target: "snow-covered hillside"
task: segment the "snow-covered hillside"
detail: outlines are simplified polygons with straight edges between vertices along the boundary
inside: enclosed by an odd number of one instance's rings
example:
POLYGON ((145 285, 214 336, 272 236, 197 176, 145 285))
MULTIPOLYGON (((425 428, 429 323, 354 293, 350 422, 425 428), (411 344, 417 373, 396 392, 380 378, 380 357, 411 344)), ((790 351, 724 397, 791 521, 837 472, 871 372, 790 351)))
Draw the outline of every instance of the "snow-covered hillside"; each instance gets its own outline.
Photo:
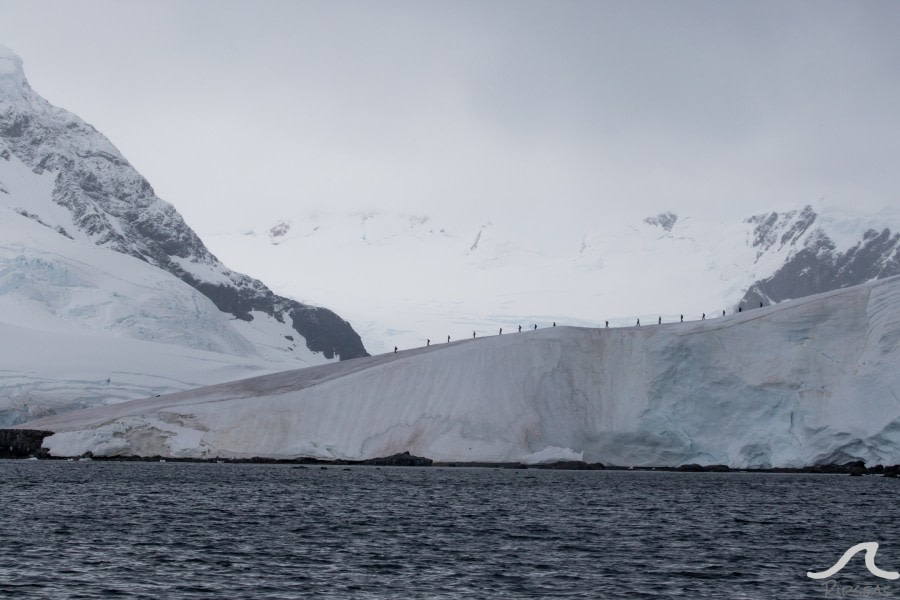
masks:
POLYGON ((869 463, 900 463, 900 276, 717 319, 637 327, 601 329, 558 327, 462 341, 288 372, 161 397, 125 403, 28 423, 24 427, 56 431, 44 443, 54 455, 127 454, 199 457, 306 457, 361 459, 406 451, 444 461, 538 461, 576 458, 620 465, 728 464, 734 467, 797 466, 862 459, 869 463))
POLYGON ((226 268, 208 249, 172 206, 156 196, 150 184, 129 163, 108 139, 76 116, 52 105, 32 90, 25 78, 20 57, 0 46, 0 204, 66 238, 90 244, 136 258, 183 281, 205 296, 223 313, 248 322, 264 313, 270 321, 289 324, 288 328, 263 326, 256 328, 278 330, 266 343, 289 349, 282 332, 286 329, 310 350, 331 358, 336 355, 347 358, 367 355, 360 340, 349 324, 328 309, 307 305, 274 294, 261 282, 226 268))
POLYGON ((67 409, 151 396, 254 375, 324 363, 334 358, 366 355, 358 336, 347 323, 330 311, 276 296, 260 282, 228 269, 209 251, 172 206, 161 200, 107 139, 77 117, 46 102, 28 86, 19 57, 0 46, 0 426, 67 409))
POLYGON ((325 357, 308 350, 290 326, 260 312, 249 322, 221 312, 207 297, 172 275, 141 260, 94 245, 71 222, 70 212, 52 203, 45 192, 53 187, 54 176, 46 173, 37 175, 13 157, 0 158, 0 178, 6 192, 0 192, 0 411, 0 427, 61 410, 151 396, 248 376, 325 362, 325 357))
POLYGON ((507 215, 493 221, 372 211, 354 214, 299 211, 276 223, 251 223, 240 232, 205 231, 203 235, 215 252, 240 269, 267 280, 280 293, 320 299, 352 320, 371 352, 422 346, 431 341, 470 337, 475 329, 482 335, 552 323, 585 326, 657 321, 660 316, 667 322, 735 311, 740 304, 751 307, 822 292, 900 273, 900 211, 867 215, 844 214, 820 202, 817 206, 728 220, 716 215, 667 213, 624 221, 572 222, 563 215, 507 215))

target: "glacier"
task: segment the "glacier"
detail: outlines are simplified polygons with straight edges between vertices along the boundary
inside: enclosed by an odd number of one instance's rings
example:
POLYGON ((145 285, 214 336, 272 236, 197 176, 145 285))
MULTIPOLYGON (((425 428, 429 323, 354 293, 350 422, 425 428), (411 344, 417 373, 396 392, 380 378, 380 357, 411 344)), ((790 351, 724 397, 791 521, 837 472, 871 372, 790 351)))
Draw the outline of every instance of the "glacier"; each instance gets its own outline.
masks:
POLYGON ((538 462, 575 459, 624 466, 675 466, 688 463, 725 464, 735 468, 793 467, 858 460, 886 464, 900 463, 900 277, 894 277, 716 319, 638 327, 604 328, 553 327, 442 344, 291 371, 45 418, 21 426, 56 432, 43 442, 53 456, 77 456, 90 451, 99 456, 135 455, 196 458, 303 457, 359 460, 407 451, 439 461, 538 462))

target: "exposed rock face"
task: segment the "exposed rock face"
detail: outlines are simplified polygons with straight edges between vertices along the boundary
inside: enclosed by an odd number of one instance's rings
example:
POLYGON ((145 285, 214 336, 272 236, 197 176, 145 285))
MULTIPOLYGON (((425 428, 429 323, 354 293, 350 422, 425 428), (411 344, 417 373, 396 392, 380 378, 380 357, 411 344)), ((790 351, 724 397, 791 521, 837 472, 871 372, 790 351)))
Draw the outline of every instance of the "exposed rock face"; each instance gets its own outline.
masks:
POLYGON ((793 245, 807 230, 815 221, 818 215, 808 204, 802 211, 791 211, 781 214, 775 212, 751 217, 745 220, 748 224, 755 225, 752 234, 751 246, 758 249, 758 256, 776 246, 793 245))
POLYGON ((58 231, 62 236, 82 235, 96 244, 140 259, 169 272, 192 286, 211 299, 219 309, 241 319, 252 320, 251 311, 262 311, 283 322, 290 321, 299 334, 305 337, 310 350, 321 352, 329 359, 337 353, 343 360, 367 355, 360 338, 347 322, 328 309, 310 306, 276 295, 261 282, 226 268, 206 247, 173 206, 157 197, 152 187, 102 134, 73 114, 51 105, 31 89, 21 71, 21 61, 7 50, 1 49, 8 63, 0 83, 0 144, 6 159, 13 155, 36 173, 55 173, 52 201, 70 212, 77 231, 58 231))
POLYGON ((390 466, 431 466, 433 461, 428 458, 411 455, 407 450, 406 452, 395 454, 391 456, 365 460, 363 464, 371 465, 390 466))
POLYGON ((0 458, 25 458, 41 454, 41 445, 44 438, 53 434, 51 431, 22 429, 0 429, 0 458))
POLYGON ((648 224, 657 226, 670 233, 678 219, 677 215, 671 212, 666 212, 652 217, 644 218, 644 222, 648 224))
POLYGON ((782 214, 774 213, 753 217, 747 221, 755 224, 752 245, 762 253, 776 246, 794 246, 784 264, 770 277, 756 282, 749 288, 741 302, 742 306, 755 307, 760 303, 769 304, 856 285, 876 279, 881 279, 900 274, 900 233, 893 233, 888 228, 867 230, 860 241, 845 251, 838 250, 836 244, 822 228, 812 229, 819 215, 808 206, 802 210, 782 214))

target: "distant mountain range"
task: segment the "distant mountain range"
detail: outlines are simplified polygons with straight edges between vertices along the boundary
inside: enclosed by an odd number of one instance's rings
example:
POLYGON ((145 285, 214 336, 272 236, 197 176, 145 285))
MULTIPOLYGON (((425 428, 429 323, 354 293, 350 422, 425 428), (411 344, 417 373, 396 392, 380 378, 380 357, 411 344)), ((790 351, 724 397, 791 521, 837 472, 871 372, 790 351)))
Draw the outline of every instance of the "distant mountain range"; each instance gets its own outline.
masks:
POLYGON ((644 324, 706 318, 748 309, 900 274, 900 211, 865 215, 809 205, 792 210, 729 219, 668 211, 630 221, 585 222, 554 215, 546 227, 555 226, 553 236, 515 221, 482 221, 376 211, 349 214, 299 211, 276 222, 236 231, 207 231, 203 237, 227 262, 268 281, 281 293, 298 296, 311 292, 352 320, 372 352, 415 347, 439 340, 495 334, 505 331, 562 324, 592 326, 644 324), (297 265, 296 256, 316 257, 297 265))

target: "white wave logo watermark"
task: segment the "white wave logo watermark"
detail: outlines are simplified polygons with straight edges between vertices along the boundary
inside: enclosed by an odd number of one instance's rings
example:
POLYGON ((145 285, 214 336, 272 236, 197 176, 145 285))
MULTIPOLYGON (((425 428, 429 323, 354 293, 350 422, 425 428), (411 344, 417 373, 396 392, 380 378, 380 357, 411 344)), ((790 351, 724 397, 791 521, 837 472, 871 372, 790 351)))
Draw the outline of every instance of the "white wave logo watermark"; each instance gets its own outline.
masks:
POLYGON ((877 567, 875 563, 875 558, 879 545, 877 542, 866 542, 850 547, 832 567, 824 571, 818 572, 807 571, 807 577, 814 579, 824 579, 832 576, 842 570, 854 555, 865 550, 865 563, 870 573, 882 579, 893 580, 900 578, 900 573, 893 571, 886 571, 877 567))

